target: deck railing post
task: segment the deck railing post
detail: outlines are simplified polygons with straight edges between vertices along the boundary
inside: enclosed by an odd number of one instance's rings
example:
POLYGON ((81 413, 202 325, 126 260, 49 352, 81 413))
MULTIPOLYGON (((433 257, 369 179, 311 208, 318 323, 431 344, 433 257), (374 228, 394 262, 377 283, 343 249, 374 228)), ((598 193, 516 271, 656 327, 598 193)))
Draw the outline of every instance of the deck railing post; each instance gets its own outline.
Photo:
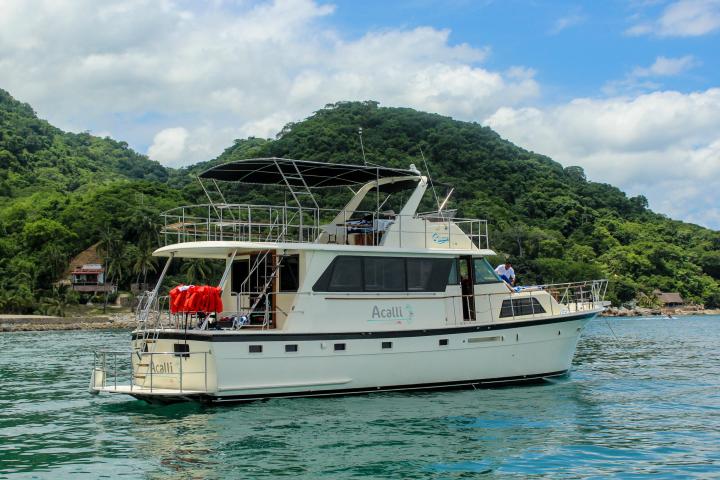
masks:
POLYGON ((133 354, 131 351, 130 356, 130 368, 131 366, 130 373, 131 376, 130 381, 130 389, 132 392, 135 381, 135 370, 133 367, 133 354))
POLYGON ((181 355, 179 358, 180 372, 180 377, 179 381, 180 387, 180 391, 182 394, 183 390, 183 359, 186 358, 181 355))
POLYGON ((203 352, 204 354, 204 377, 205 391, 206 393, 208 389, 207 386, 207 352, 203 352))

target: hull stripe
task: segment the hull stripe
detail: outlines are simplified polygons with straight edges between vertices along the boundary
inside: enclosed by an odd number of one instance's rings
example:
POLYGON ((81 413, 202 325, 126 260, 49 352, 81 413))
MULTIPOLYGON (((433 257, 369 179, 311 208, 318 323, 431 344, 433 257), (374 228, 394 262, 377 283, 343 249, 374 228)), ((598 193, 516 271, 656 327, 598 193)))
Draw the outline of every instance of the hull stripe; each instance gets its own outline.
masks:
MULTIPOLYGON (((412 330, 353 332, 311 333, 242 333, 242 331, 225 331, 221 333, 217 331, 203 331, 207 333, 195 333, 191 331, 159 331, 158 339, 168 339, 221 342, 292 341, 336 340, 349 339, 394 338, 416 337, 502 330, 566 322, 593 318, 600 312, 596 311, 589 313, 569 315, 532 320, 469 326, 459 326, 444 328, 412 330)), ((137 333, 132 333, 132 340, 137 339, 137 333)))
POLYGON ((161 402, 168 403, 180 401, 198 401, 208 403, 220 403, 239 402, 275 398, 312 397, 347 395, 354 394, 362 394, 385 391, 432 390, 443 390, 469 388, 481 386, 487 387, 527 383, 536 383, 549 378, 567 375, 568 370, 557 371, 539 374, 483 379, 417 384, 340 389, 326 390, 311 390, 290 392, 232 395, 213 395, 201 394, 193 396, 187 395, 178 395, 178 397, 167 397, 159 398, 154 396, 132 395, 137 398, 153 402, 161 402))

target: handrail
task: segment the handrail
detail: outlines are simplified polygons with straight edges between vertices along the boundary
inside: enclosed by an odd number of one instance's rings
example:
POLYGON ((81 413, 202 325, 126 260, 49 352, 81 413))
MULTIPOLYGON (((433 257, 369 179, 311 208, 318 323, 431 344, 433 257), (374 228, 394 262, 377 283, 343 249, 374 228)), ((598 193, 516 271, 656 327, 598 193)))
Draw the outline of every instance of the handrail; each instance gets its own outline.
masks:
POLYGON ((418 213, 413 215, 402 215, 388 212, 368 211, 347 212, 343 210, 283 205, 223 204, 186 205, 173 208, 161 214, 163 218, 162 237, 166 244, 199 241, 227 240, 235 241, 311 243, 339 243, 350 244, 350 234, 358 232, 372 234, 372 245, 381 245, 385 241, 384 234, 392 229, 398 236, 397 241, 401 247, 413 242, 426 248, 449 248, 451 238, 457 239, 457 228, 465 235, 476 248, 489 248, 488 224, 486 220, 456 217, 445 212, 418 213), (434 236, 443 231, 441 240, 435 242, 434 236), (337 218, 343 218, 342 222, 336 225, 332 222, 337 218), (420 229, 417 221, 423 222, 420 229))
MULTIPOLYGON (((136 351, 130 350, 101 349, 94 352, 93 367, 93 373, 91 389, 107 389, 110 380, 116 392, 118 388, 118 380, 126 375, 129 380, 129 391, 152 391, 167 388, 154 386, 154 378, 176 378, 178 383, 178 392, 182 393, 189 390, 183 387, 187 381, 202 374, 202 384, 205 392, 208 391, 208 351, 184 352, 143 352, 142 359, 149 359, 143 372, 139 363, 133 361, 136 351), (178 359, 178 371, 156 371, 155 364, 155 358, 160 356, 171 356, 172 360, 178 359), (201 369, 189 370, 182 365, 191 358, 195 358, 203 356, 201 369), (148 381, 136 382, 137 377, 149 378, 149 386, 145 385, 148 381), (119 357, 130 361, 118 364, 119 357)), ((189 391, 197 392, 197 388, 189 391)))

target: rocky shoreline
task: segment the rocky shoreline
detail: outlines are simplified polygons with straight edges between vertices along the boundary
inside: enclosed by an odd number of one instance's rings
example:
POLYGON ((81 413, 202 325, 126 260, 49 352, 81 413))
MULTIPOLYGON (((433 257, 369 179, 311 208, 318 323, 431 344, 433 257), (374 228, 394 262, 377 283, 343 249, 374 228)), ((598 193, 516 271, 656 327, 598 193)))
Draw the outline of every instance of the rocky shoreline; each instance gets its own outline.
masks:
POLYGON ((651 308, 647 308, 637 307, 632 309, 611 307, 602 312, 600 316, 609 317, 636 317, 659 316, 669 316, 674 317, 678 316, 701 315, 720 315, 720 309, 704 309, 699 307, 691 306, 690 307, 669 309, 651 308))
POLYGON ((35 315, 0 315, 0 332, 35 331, 64 330, 77 330, 132 329, 136 324, 134 314, 128 313, 113 313, 104 315, 77 317, 59 317, 35 315))

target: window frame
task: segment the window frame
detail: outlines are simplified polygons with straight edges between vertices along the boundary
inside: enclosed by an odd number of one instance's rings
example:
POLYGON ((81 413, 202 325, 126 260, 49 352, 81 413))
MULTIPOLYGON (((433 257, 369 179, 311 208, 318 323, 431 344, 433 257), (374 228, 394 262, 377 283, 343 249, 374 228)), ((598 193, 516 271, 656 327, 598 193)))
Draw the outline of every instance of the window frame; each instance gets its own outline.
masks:
POLYGON ((503 300, 499 314, 499 318, 512 318, 547 313, 545 309, 536 297, 523 297, 521 298, 508 298, 503 300), (529 305, 515 305, 520 302, 527 303, 529 305))
POLYGON ((295 293, 299 291, 300 285, 300 254, 292 254, 286 256, 286 260, 291 258, 297 261, 297 269, 294 274, 295 287, 290 289, 284 288, 283 283, 285 277, 288 271, 289 264, 282 263, 280 267, 280 274, 278 282, 278 293, 295 293))
POLYGON ((485 257, 473 257, 472 268, 473 285, 485 285, 489 284, 502 283, 503 281, 497 274, 492 266, 485 257), (476 264, 479 261, 486 264, 489 270, 495 278, 495 280, 478 281, 477 271, 476 264))
POLYGON ((418 257, 394 256, 352 255, 338 255, 333 259, 314 284, 312 288, 313 292, 335 292, 352 293, 356 292, 383 293, 441 293, 446 291, 450 281, 450 274, 453 268, 452 264, 458 260, 454 257, 418 257), (380 261, 389 259, 402 261, 403 286, 401 290, 394 289, 368 288, 366 278, 366 259, 376 260, 380 261), (341 259, 355 259, 359 260, 360 282, 360 288, 355 289, 341 288, 334 286, 332 281, 341 259), (422 289, 410 289, 408 282, 408 267, 409 261, 423 261, 423 259, 433 264, 429 279, 422 289), (437 269, 441 269, 443 274, 436 277, 433 272, 437 269))

